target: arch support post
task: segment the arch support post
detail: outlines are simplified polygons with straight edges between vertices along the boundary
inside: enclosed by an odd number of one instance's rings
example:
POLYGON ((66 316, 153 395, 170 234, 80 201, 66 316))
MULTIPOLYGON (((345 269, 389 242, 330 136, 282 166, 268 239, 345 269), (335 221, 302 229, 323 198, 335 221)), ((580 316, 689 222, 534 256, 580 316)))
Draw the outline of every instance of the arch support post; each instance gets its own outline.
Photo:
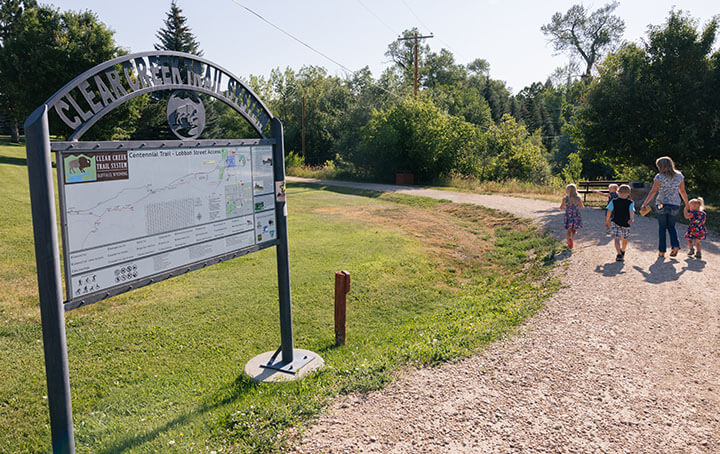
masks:
POLYGON ((62 287, 56 217, 47 106, 43 105, 28 118, 25 124, 27 162, 32 214, 40 307, 41 311, 42 329, 53 454, 71 454, 75 452, 67 350, 62 287))
POLYGON ((275 141, 273 152, 274 169, 276 226, 278 242, 276 249, 279 299, 279 310, 281 330, 281 346, 274 352, 266 352, 255 357, 248 362, 245 367, 245 373, 256 382, 273 382, 297 380, 311 372, 324 366, 324 361, 318 354, 311 351, 293 348, 293 339, 291 297, 287 219, 287 206, 284 191, 285 178, 284 157, 284 144, 282 123, 276 118, 271 118, 272 137, 275 141), (279 197, 278 185, 284 186, 279 197))
MULTIPOLYGON (((281 345, 282 361, 286 363, 292 363, 294 358, 293 351, 293 340, 290 283, 288 238, 287 225, 287 208, 286 201, 275 201, 277 230, 279 243, 276 248, 281 334, 281 345)), ((276 142, 273 149, 274 171, 274 181, 284 183, 285 179, 284 162, 284 147, 283 128, 281 122, 276 118, 272 118, 271 123, 272 137, 276 142)))

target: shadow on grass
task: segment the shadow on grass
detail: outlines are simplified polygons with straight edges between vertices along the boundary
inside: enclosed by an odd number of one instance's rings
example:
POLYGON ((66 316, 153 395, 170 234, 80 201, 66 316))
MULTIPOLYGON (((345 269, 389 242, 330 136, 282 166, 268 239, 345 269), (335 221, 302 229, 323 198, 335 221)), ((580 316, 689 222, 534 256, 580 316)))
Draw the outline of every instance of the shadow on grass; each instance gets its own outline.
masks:
POLYGON ((351 187, 335 186, 325 185, 313 183, 293 182, 287 182, 287 188, 301 188, 311 190, 323 190, 336 193, 350 195, 354 195, 372 198, 379 198, 384 192, 370 190, 350 188, 351 187))
POLYGON ((26 158, 22 158, 5 156, 0 156, 0 164, 6 164, 15 165, 26 166, 27 162, 26 158))
POLYGON ((15 143, 11 142, 10 137, 9 135, 0 135, 0 146, 17 147, 24 147, 25 145, 25 139, 22 135, 19 139, 19 143, 15 143))
POLYGON ((325 353, 337 350, 346 347, 343 345, 337 345, 333 342, 329 342, 331 343, 328 343, 324 346, 318 348, 317 351, 319 353, 325 353))
MULTIPOLYGON (((353 188, 349 186, 338 186, 316 183, 292 182, 288 182, 288 187, 303 188, 307 190, 318 190, 339 193, 337 194, 352 195, 362 197, 378 199, 388 202, 395 203, 422 208, 429 208, 446 203, 452 203, 447 199, 437 199, 429 197, 398 193, 393 190, 387 190, 393 188, 386 185, 380 190, 353 188)), ((396 186, 397 190, 403 189, 403 186, 396 186)), ((302 193, 306 191, 300 191, 296 193, 302 193)))
POLYGON ((201 415, 231 403, 246 394, 257 386, 251 379, 243 374, 241 375, 225 389, 218 391, 215 397, 211 399, 194 410, 182 414, 160 426, 157 427, 143 434, 133 436, 129 436, 107 448, 97 451, 98 453, 105 454, 124 452, 130 449, 135 448, 153 440, 163 433, 178 426, 185 424, 201 415))
MULTIPOLYGON (((0 154, 0 164, 5 164, 23 166, 27 167, 27 159, 25 158, 12 157, 6 156, 1 156, 0 154)), ((51 164, 52 168, 56 168, 56 164, 54 162, 51 164)))

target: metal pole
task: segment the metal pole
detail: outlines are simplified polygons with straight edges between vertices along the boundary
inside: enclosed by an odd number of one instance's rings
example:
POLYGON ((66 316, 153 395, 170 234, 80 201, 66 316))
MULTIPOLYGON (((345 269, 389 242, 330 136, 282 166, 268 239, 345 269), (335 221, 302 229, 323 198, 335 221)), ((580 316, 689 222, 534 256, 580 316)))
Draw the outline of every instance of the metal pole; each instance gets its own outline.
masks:
POLYGON ((418 37, 417 32, 414 37, 414 97, 417 98, 418 86, 418 37))
POLYGON ((52 447, 54 454, 70 454, 75 453, 67 350, 64 318, 63 295, 60 268, 60 259, 57 233, 47 106, 43 105, 30 115, 25 123, 26 147, 38 282, 39 298, 41 314, 46 375, 51 428, 52 447))
MULTIPOLYGON (((293 340, 290 283, 288 238, 287 227, 287 210, 285 201, 279 201, 276 197, 275 207, 278 239, 279 243, 276 248, 279 297, 279 306, 281 329, 281 340, 282 362, 287 363, 293 362, 293 340)), ((271 123, 272 137, 276 140, 273 157, 274 161, 274 180, 285 182, 283 129, 281 122, 276 118, 272 118, 271 123)))
POLYGON ((305 96, 303 96, 302 101, 302 156, 305 163, 307 165, 306 156, 306 145, 305 147, 306 141, 306 111, 305 96))

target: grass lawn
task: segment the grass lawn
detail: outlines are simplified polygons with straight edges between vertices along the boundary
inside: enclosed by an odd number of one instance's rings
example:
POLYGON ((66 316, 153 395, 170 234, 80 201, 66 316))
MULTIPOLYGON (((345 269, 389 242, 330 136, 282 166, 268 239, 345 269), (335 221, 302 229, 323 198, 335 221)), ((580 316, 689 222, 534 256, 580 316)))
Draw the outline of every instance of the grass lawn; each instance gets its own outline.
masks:
MULTIPOLYGON (((535 312, 558 285, 550 276, 553 258, 562 247, 531 224, 493 210, 414 197, 290 184, 288 188, 290 251, 295 347, 317 351, 326 361, 326 368, 296 383, 256 385, 241 374, 248 359, 280 345, 274 249, 268 249, 118 296, 66 314, 66 322, 77 451, 85 453, 226 452, 271 452, 282 448, 291 427, 299 427, 338 394, 377 389, 392 379, 399 368, 438 363, 470 355, 487 342, 501 336, 535 312), (353 280, 348 300, 347 346, 333 348, 333 297, 334 271, 349 270, 353 280)), ((23 147, 10 145, 0 141, 0 236, 0 453, 48 452, 50 438, 27 180, 23 147)))

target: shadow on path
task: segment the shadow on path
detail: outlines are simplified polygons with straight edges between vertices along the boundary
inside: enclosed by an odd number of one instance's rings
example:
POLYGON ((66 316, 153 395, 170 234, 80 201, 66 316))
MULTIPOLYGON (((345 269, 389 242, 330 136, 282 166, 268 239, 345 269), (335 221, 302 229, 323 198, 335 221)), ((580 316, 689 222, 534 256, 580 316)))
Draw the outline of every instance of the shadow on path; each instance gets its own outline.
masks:
POLYGON ((599 265, 595 268, 595 272, 601 274, 606 277, 614 277, 621 274, 626 274, 626 271, 624 271, 624 262, 613 261, 605 264, 599 265))
POLYGON ((632 267, 641 274, 648 283, 657 284, 678 280, 686 271, 700 272, 705 268, 705 261, 691 258, 685 259, 685 265, 677 271, 676 265, 682 263, 673 258, 658 257, 655 262, 651 265, 647 271, 638 266, 632 267))

